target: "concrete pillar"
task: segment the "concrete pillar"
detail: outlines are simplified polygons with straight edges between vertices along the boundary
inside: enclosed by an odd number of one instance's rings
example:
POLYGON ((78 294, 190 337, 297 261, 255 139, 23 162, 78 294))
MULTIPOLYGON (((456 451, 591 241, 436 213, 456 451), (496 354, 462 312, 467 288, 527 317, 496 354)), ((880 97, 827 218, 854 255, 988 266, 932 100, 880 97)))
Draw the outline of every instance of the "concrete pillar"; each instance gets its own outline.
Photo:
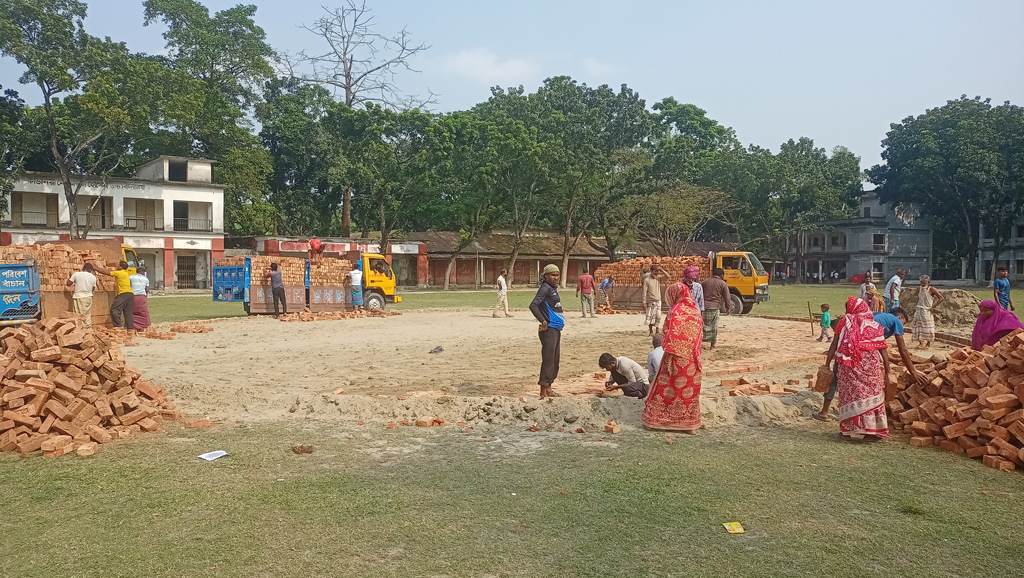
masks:
POLYGON ((275 239, 267 239, 265 242, 265 255, 270 256, 280 256, 280 241, 275 239))
POLYGON ((175 270, 173 237, 165 237, 164 242, 163 261, 164 285, 165 289, 173 288, 175 285, 175 280, 174 276, 175 270))
POLYGON ((420 288, 425 288, 429 283, 429 264, 426 244, 421 244, 418 246, 417 261, 417 282, 420 288))

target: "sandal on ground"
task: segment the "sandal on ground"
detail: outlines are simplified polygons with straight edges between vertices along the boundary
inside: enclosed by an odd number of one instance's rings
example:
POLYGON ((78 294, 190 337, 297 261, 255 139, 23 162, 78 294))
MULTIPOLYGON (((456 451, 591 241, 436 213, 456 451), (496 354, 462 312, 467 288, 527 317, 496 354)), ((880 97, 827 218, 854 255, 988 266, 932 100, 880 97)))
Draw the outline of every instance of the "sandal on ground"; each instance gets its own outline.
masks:
POLYGON ((877 443, 882 442, 884 438, 870 435, 866 435, 862 440, 863 443, 877 443))
POLYGON ((827 415, 823 416, 820 411, 813 411, 812 413, 812 417, 817 420, 822 421, 830 421, 830 419, 827 415))
POLYGON ((841 433, 836 433, 832 434, 831 438, 836 441, 846 442, 852 440, 849 437, 841 433))

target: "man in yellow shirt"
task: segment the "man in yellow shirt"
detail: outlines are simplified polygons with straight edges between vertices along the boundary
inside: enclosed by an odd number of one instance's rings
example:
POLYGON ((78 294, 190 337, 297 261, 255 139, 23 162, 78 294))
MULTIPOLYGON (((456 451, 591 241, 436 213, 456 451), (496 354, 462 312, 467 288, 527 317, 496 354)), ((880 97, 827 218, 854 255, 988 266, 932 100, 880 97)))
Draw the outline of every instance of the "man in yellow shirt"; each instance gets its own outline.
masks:
POLYGON ((112 270, 95 267, 100 274, 108 274, 116 279, 117 294, 111 306, 110 311, 113 327, 122 327, 122 317, 124 327, 129 330, 133 330, 134 302, 134 296, 129 278, 131 274, 127 270, 129 264, 125 261, 119 261, 117 270, 112 270))

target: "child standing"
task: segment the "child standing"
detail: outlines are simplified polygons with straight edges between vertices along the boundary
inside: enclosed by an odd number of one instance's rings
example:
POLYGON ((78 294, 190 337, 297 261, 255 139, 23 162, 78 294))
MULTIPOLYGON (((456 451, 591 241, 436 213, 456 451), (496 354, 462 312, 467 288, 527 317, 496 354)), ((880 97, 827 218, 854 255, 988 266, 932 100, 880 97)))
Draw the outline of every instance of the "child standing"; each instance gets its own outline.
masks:
POLYGON ((830 342, 831 338, 829 335, 829 330, 831 326, 831 318, 828 304, 821 304, 821 310, 822 312, 820 321, 821 333, 817 341, 821 342, 822 341, 830 342))

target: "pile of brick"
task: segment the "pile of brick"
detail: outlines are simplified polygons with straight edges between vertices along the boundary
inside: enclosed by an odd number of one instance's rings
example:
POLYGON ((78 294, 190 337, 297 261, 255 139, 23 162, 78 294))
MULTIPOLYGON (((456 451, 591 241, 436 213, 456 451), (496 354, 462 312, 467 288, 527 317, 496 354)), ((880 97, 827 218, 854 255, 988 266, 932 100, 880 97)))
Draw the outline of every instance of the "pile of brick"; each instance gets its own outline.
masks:
POLYGON ((606 304, 599 304, 595 309, 596 314, 615 314, 638 315, 644 312, 637 311, 615 310, 610 305, 606 304))
MULTIPOLYGON (((898 368, 896 398, 888 403, 888 409, 895 418, 893 428, 912 431, 911 445, 922 447, 934 445, 955 453, 965 453, 972 458, 982 458, 985 465, 996 469, 1010 471, 1024 464, 1024 336, 1024 330, 1018 330, 1000 341, 995 347, 987 346, 980 352, 965 348, 954 352, 945 360, 935 356, 919 367, 915 358, 915 369, 927 375, 929 383, 923 387, 913 382, 904 368, 898 368)), ((898 356, 890 355, 891 362, 899 363, 898 356)))
POLYGON ((166 340, 174 340, 176 333, 174 332, 162 332, 155 326, 151 325, 141 332, 137 333, 137 335, 151 339, 166 340))
POLYGON ((650 269, 651 265, 657 264, 661 269, 665 270, 672 282, 680 280, 686 267, 693 265, 699 268, 698 280, 702 281, 711 276, 711 262, 708 258, 693 256, 683 257, 647 257, 604 264, 598 267, 594 275, 596 279, 600 280, 613 275, 617 287, 637 287, 642 285, 642 268, 650 269))
POLYGON ((214 328, 207 326, 203 321, 193 320, 172 324, 170 328, 170 333, 189 333, 191 334, 206 333, 212 332, 214 328))
MULTIPOLYGON (((263 274, 270 269, 271 263, 277 263, 278 269, 281 273, 283 284, 287 286, 305 286, 306 258, 255 255, 249 257, 251 261, 253 284, 263 283, 269 285, 270 279, 264 281, 263 274)), ((215 260, 215 266, 244 266, 246 256, 221 257, 215 260)))
POLYGON ((285 322, 306 322, 335 320, 352 319, 372 317, 385 317, 401 315, 401 312, 393 311, 387 311, 376 308, 364 310, 321 312, 312 312, 307 308, 300 312, 296 312, 280 315, 279 320, 285 322))
POLYGON ((44 457, 58 457, 71 452, 87 455, 94 454, 100 444, 127 437, 140 431, 155 431, 164 420, 180 420, 180 414, 161 386, 155 386, 141 376, 139 371, 126 364, 120 348, 103 332, 87 327, 78 318, 51 318, 42 323, 5 328, 0 333, 2 348, 0 363, 4 376, 0 382, 0 452, 17 451, 23 456, 42 450, 44 457))
MULTIPOLYGON (((35 245, 16 244, 0 247, 0 264, 23 264, 27 258, 36 260, 39 268, 41 291, 67 291, 66 282, 74 272, 81 270, 82 266, 87 262, 105 268, 116 269, 117 263, 105 262, 98 251, 79 251, 69 246, 57 244, 35 245)), ((111 276, 97 275, 99 291, 112 291, 116 289, 116 282, 111 276)))
MULTIPOLYGON (((137 333, 129 334, 128 330, 122 327, 109 328, 102 326, 94 326, 93 329, 97 332, 102 334, 110 341, 119 345, 130 346, 134 346, 138 343, 133 341, 133 337, 139 334, 137 333)), ((74 314, 68 314, 63 318, 75 318, 74 314)))
POLYGON ((737 379, 722 379, 721 386, 730 388, 729 394, 731 396, 783 395, 797 393, 799 390, 791 386, 799 385, 799 380, 788 380, 785 385, 776 381, 768 382, 763 382, 742 377, 737 379))
POLYGON ((310 286, 314 287, 335 286, 339 286, 344 285, 353 267, 351 261, 329 258, 323 258, 320 263, 310 263, 310 286))

